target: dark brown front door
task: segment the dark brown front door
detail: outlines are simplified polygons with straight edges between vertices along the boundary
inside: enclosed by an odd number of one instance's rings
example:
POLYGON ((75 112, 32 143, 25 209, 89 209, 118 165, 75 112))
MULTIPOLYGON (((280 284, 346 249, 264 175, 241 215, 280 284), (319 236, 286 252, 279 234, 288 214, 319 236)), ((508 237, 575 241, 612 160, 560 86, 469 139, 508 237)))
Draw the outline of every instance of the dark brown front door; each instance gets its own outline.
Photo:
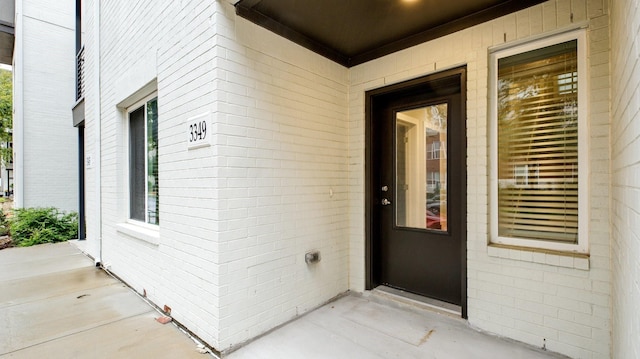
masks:
POLYGON ((464 89, 466 69, 459 68, 434 75, 367 92, 367 162, 368 288, 385 285, 461 306, 466 318, 466 163, 465 104, 464 89))

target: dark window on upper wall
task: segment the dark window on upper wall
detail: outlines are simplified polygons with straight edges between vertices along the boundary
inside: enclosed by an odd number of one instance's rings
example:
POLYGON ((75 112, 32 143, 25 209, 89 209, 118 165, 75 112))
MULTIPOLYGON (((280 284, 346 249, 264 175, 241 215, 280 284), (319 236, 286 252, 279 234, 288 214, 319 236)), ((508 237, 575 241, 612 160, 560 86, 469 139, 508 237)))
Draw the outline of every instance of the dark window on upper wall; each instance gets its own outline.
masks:
POLYGON ((129 113, 129 215, 131 219, 155 225, 159 225, 159 199, 158 176, 158 123, 157 96, 135 107, 129 113))

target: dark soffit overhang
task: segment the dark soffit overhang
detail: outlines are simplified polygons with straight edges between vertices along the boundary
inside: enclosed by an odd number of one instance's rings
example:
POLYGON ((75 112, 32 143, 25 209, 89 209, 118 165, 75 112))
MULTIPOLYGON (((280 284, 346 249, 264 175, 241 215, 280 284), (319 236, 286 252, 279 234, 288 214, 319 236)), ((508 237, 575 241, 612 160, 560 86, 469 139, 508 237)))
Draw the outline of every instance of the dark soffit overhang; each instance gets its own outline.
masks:
POLYGON ((414 46, 543 2, 545 0, 240 0, 235 4, 236 14, 338 63, 350 67, 414 46))

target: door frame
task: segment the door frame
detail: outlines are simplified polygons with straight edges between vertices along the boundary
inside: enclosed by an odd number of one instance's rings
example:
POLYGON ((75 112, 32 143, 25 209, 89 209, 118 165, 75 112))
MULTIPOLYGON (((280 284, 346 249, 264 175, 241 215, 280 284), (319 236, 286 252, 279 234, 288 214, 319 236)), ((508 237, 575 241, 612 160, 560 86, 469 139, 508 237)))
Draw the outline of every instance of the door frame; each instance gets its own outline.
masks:
POLYGON ((386 96, 402 92, 409 92, 413 89, 417 90, 433 81, 453 77, 458 77, 460 84, 461 107, 460 111, 464 125, 460 127, 463 134, 459 134, 465 139, 461 142, 464 161, 464 173, 461 185, 465 190, 460 210, 464 213, 463 220, 464 229, 461 234, 461 297, 461 316, 466 319, 467 315, 467 231, 467 171, 466 156, 467 152, 466 145, 467 140, 466 129, 467 114, 466 109, 467 90, 466 65, 455 68, 375 89, 366 91, 365 96, 365 268, 365 290, 371 290, 380 285, 379 276, 374 267, 375 262, 374 233, 375 229, 373 204, 380 189, 374 187, 373 148, 375 135, 373 130, 374 122, 374 113, 380 105, 384 104, 386 96))

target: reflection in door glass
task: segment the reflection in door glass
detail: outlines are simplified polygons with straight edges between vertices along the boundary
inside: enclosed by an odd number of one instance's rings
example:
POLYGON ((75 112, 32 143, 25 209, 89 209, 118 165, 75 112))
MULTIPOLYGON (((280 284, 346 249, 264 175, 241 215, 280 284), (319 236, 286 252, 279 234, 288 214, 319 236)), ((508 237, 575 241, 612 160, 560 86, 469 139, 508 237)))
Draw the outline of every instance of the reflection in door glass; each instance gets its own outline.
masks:
POLYGON ((395 151, 396 161, 396 207, 396 226, 447 231, 447 104, 443 103, 396 113, 396 147, 395 151))

